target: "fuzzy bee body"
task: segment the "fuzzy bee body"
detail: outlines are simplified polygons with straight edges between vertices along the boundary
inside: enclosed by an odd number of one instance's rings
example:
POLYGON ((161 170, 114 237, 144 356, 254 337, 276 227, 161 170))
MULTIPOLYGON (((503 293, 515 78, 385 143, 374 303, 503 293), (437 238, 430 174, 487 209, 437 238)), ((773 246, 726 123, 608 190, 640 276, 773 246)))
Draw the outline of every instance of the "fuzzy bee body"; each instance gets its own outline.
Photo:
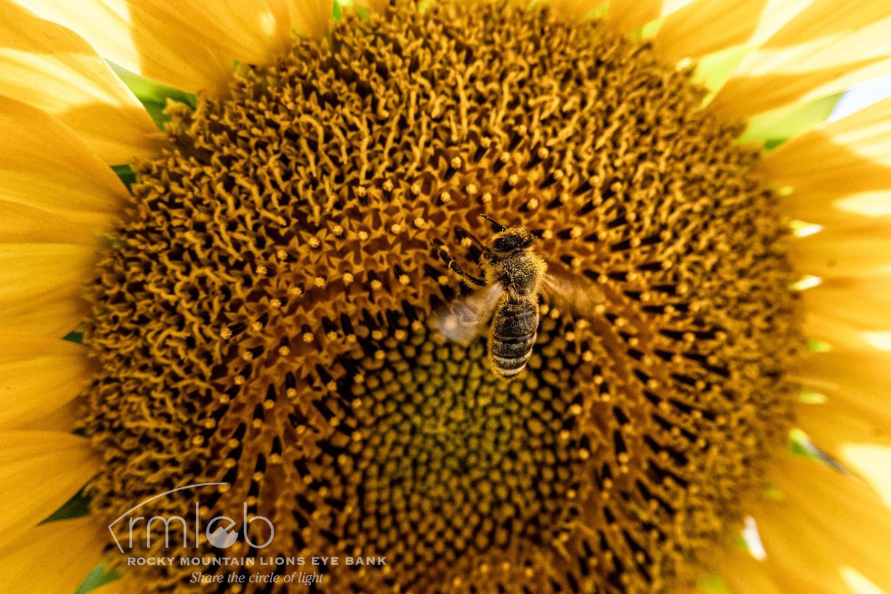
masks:
POLYGON ((537 299, 522 298, 518 300, 512 300, 506 294, 496 307, 491 326, 488 347, 490 360, 498 372, 505 377, 511 377, 522 371, 531 355, 536 338, 539 321, 539 311, 537 299))
POLYGON ((490 317, 488 340, 488 358, 497 373, 507 379, 522 372, 531 356, 536 339, 539 322, 539 297, 543 290, 568 304, 574 310, 587 314, 594 303, 603 302, 603 295, 597 287, 587 283, 578 284, 569 279, 547 274, 547 263, 534 250, 535 237, 524 227, 505 227, 493 222, 500 230, 484 249, 480 264, 484 272, 484 278, 480 279, 466 273, 444 252, 451 271, 470 283, 483 287, 468 297, 454 302, 446 314, 439 317, 439 330, 447 337, 466 344, 481 332, 490 317))

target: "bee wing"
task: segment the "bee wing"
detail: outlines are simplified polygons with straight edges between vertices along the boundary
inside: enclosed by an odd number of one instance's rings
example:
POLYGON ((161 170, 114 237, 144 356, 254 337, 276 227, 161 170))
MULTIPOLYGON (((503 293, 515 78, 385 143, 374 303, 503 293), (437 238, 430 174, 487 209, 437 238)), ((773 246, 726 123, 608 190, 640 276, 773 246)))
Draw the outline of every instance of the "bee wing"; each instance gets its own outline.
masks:
POLYGON ((567 311, 580 318, 592 318, 595 314, 595 307, 606 300, 605 294, 597 283, 587 277, 558 270, 553 272, 550 268, 543 278, 544 293, 546 300, 559 309, 567 311))
POLYGON ((481 334, 484 327, 504 290, 503 286, 499 283, 495 283, 479 290, 464 298, 455 300, 445 311, 436 316, 436 325, 439 332, 449 339, 464 345, 469 344, 473 338, 481 334))

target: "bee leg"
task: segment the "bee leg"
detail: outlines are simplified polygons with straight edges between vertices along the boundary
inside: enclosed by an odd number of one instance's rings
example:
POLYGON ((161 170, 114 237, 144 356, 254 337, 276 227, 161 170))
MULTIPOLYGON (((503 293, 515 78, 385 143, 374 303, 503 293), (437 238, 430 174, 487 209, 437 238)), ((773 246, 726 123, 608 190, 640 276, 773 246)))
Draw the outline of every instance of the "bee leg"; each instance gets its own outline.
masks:
POLYGON ((455 227, 455 233, 456 237, 461 244, 470 248, 469 253, 470 258, 475 261, 479 261, 483 257, 488 257, 490 250, 478 237, 469 231, 461 227, 455 227), (470 245, 464 243, 465 239, 469 241, 470 245))
POLYGON ((481 279, 470 274, 463 270, 460 266, 449 253, 441 250, 440 255, 447 264, 450 271, 466 281, 477 286, 485 286, 486 284, 485 280, 481 279))

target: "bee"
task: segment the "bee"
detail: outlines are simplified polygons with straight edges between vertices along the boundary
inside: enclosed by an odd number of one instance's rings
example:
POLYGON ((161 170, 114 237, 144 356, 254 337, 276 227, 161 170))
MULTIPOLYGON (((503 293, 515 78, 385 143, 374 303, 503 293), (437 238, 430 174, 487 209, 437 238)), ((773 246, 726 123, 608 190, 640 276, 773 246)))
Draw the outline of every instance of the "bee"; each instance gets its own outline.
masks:
POLYGON ((547 263, 535 250, 536 238, 523 226, 506 227, 481 214, 497 232, 482 249, 480 264, 484 274, 481 279, 464 271, 445 249, 440 252, 452 272, 468 283, 480 288, 465 298, 456 300, 436 321, 438 330, 446 337, 462 344, 467 344, 485 331, 487 321, 491 320, 488 329, 488 357, 494 370, 504 378, 514 377, 526 367, 536 341, 539 323, 539 295, 582 316, 590 315, 597 304, 606 300, 600 287, 585 277, 559 272, 549 272, 547 263))

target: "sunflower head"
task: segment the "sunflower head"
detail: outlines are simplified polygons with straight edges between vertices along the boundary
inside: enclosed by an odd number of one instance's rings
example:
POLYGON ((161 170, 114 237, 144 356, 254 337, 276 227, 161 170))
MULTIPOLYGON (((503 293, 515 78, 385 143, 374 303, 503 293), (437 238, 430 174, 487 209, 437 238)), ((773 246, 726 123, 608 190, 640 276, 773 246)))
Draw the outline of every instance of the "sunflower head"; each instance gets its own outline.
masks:
POLYGON ((855 567, 882 587, 891 587, 888 569, 858 539, 888 551, 891 522, 865 484, 853 480, 851 439, 887 440, 875 425, 891 423, 879 384, 889 381, 881 331, 887 326, 887 237, 882 236, 887 173, 889 101, 787 142, 770 125, 824 109, 825 100, 743 121, 743 117, 823 94, 891 63, 891 41, 859 54, 840 41, 891 22, 888 3, 866 1, 837 22, 829 4, 666 2, 612 0, 604 11, 583 2, 392 2, 369 11, 332 4, 273 0, 173 3, 138 0, 84 0, 84 13, 54 0, 27 0, 28 10, 0 1, 0 31, 11 40, 0 59, 0 126, 0 262, 14 270, 0 282, 0 367, 14 380, 0 392, 0 484, 16 513, 0 519, 0 573, 25 584, 9 567, 51 549, 67 566, 35 577, 43 591, 70 591, 104 549, 106 568, 126 576, 102 594, 138 588, 159 592, 286 592, 703 594, 702 573, 720 566, 732 594, 794 594, 810 571, 815 594, 844 593, 842 564, 855 567), (57 339, 83 320, 83 346, 57 339), (159 134, 122 80, 166 127, 159 134), (87 278, 92 311, 77 300, 87 278), (729 80, 714 69, 732 62, 737 70, 729 80), (55 511, 86 483, 83 495, 55 511), (46 485, 37 498, 26 486, 46 485))
MULTIPOLYGON (((269 537, 251 515, 268 517, 276 527, 275 541, 261 554, 385 556, 386 567, 331 568, 331 591, 388 587, 396 591, 539 589, 653 592, 692 575, 697 562, 739 521, 750 494, 764 483, 764 463, 789 426, 784 373, 797 341, 784 229, 774 195, 748 176, 756 152, 733 143, 741 128, 700 109, 703 94, 689 76, 659 63, 648 44, 619 37, 597 21, 566 25, 544 8, 523 11, 508 4, 400 6, 384 17, 347 18, 322 41, 296 40, 289 54, 270 67, 241 66, 226 100, 201 97, 195 110, 173 106, 165 156, 141 162, 131 202, 95 285, 95 322, 87 336, 100 366, 89 394, 85 427, 104 452, 106 465, 91 487, 96 512, 115 518, 138 500, 185 483, 223 483, 199 505, 204 519, 246 511, 252 542, 269 537), (574 314, 545 299, 529 369, 505 381, 486 362, 486 336, 462 346, 437 334, 435 314, 469 292, 445 265, 456 260, 477 270, 491 231, 482 216, 525 228, 549 266, 605 294, 601 306, 574 314)), ((146 570, 175 590, 185 590, 189 567, 146 570)), ((192 505, 195 493, 153 503, 158 513, 192 505)), ((203 554, 229 555, 203 543, 203 554)))

